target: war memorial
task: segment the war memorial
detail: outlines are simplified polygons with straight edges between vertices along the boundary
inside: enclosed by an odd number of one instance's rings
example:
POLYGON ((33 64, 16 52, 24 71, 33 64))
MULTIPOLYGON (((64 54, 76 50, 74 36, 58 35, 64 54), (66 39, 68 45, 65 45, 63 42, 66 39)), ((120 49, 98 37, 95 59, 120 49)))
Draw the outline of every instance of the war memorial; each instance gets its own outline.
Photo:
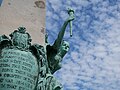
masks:
POLYGON ((63 88, 60 82, 58 82, 56 78, 53 75, 55 72, 61 68, 61 63, 63 58, 68 51, 70 47, 68 42, 64 40, 63 39, 65 31, 67 26, 70 25, 70 36, 72 36, 72 22, 74 19, 74 11, 71 9, 69 9, 67 13, 69 14, 69 16, 67 20, 66 20, 61 28, 60 32, 58 32, 58 35, 53 45, 50 45, 48 39, 47 41, 48 36, 46 35, 45 34, 45 39, 43 39, 45 42, 45 44, 39 44, 39 42, 32 43, 32 37, 30 33, 28 32, 28 28, 21 26, 20 26, 12 32, 9 33, 9 35, 3 34, 0 33, 0 90, 63 90, 63 88))

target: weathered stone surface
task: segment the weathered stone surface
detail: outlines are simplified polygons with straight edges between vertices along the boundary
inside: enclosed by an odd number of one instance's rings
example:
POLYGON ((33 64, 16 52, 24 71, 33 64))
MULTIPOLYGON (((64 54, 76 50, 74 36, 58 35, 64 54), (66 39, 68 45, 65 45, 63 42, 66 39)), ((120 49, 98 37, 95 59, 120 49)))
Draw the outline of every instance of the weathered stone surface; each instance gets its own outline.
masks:
POLYGON ((33 43, 39 43, 43 45, 44 44, 44 40, 45 26, 45 0, 3 0, 3 1, 0 7, 0 34, 3 35, 1 34, 5 34, 7 35, 20 26, 22 26, 26 27, 28 32, 29 32, 32 37, 33 41, 33 43))

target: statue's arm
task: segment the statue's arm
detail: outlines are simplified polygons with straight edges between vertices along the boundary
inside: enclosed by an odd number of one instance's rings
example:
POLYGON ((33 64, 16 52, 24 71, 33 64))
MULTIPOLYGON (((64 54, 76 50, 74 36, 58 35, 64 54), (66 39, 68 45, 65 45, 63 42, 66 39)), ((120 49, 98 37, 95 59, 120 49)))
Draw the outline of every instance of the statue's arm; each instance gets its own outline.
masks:
POLYGON ((74 16, 70 16, 64 23, 57 37, 57 38, 54 43, 53 46, 55 49, 59 50, 60 46, 64 36, 65 32, 65 30, 67 26, 70 21, 74 20, 74 16))
POLYGON ((60 46, 65 32, 65 30, 68 24, 68 21, 65 21, 61 29, 61 30, 58 35, 56 40, 55 41, 54 46, 53 44, 54 48, 59 49, 60 46))
POLYGON ((48 45, 47 45, 46 49, 47 53, 47 56, 48 64, 52 74, 56 71, 61 68, 61 63, 62 59, 68 50, 65 50, 67 49, 63 47, 66 47, 66 44, 69 49, 69 45, 64 42, 66 41, 63 41, 64 33, 65 35, 65 30, 68 24, 73 20, 74 20, 74 14, 71 15, 69 17, 64 23, 59 33, 58 34, 57 38, 52 46, 48 45), (62 43, 63 42, 65 43, 62 43))

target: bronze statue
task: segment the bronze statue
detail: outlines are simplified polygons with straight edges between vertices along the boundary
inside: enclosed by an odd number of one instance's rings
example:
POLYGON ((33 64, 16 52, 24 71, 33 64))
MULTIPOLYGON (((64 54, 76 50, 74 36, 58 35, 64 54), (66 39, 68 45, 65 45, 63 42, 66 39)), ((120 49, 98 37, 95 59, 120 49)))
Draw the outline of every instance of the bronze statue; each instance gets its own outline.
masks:
MULTIPOLYGON (((72 28, 72 26, 71 24, 74 19, 74 14, 73 16, 74 11, 71 9, 69 9, 68 13, 70 14, 69 18, 65 21, 58 35, 58 36, 53 45, 49 45, 49 44, 46 36, 46 44, 47 42, 46 49, 45 47, 38 44, 33 44, 32 46, 31 42, 32 40, 29 34, 29 33, 26 32, 26 28, 24 27, 20 27, 12 33, 10 35, 11 38, 10 38, 5 35, 0 36, 0 90, 43 90, 62 90, 62 86, 53 75, 55 72, 61 68, 61 62, 66 53, 68 52, 69 48, 69 43, 63 39, 66 27, 70 22, 70 28, 72 28)), ((72 34, 72 29, 70 29, 70 37, 72 34)))

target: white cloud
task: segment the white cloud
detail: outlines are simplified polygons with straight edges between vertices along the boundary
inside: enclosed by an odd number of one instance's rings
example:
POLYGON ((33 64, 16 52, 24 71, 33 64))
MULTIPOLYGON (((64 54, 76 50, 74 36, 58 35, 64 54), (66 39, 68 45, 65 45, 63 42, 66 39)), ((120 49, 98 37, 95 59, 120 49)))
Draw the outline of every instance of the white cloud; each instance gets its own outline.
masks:
POLYGON ((58 27, 59 21, 57 22, 53 20, 56 19, 61 19, 66 20, 64 19, 68 17, 68 15, 65 11, 65 7, 72 6, 77 11, 75 12, 76 16, 75 25, 72 26, 76 28, 73 31, 75 35, 71 38, 69 38, 68 32, 67 35, 67 39, 68 37, 71 44, 71 49, 70 53, 66 55, 63 61, 63 66, 61 70, 59 70, 59 76, 57 72, 56 73, 57 77, 64 86, 65 90, 120 90, 120 39, 120 13, 119 8, 120 2, 119 2, 115 5, 111 6, 108 1, 98 0, 92 0, 90 3, 89 0, 70 0, 66 1, 60 0, 58 4, 57 0, 54 0, 49 1, 54 11, 50 11, 48 8, 48 16, 55 16, 53 17, 54 19, 52 20, 50 18, 50 24, 52 22, 52 26, 48 24, 47 26, 51 31, 60 27, 58 27), (91 3, 93 4, 91 12, 88 8, 86 11, 86 9, 91 3), (53 24, 55 22, 58 24, 53 24), (49 12, 49 11, 53 13, 49 13, 49 12))

